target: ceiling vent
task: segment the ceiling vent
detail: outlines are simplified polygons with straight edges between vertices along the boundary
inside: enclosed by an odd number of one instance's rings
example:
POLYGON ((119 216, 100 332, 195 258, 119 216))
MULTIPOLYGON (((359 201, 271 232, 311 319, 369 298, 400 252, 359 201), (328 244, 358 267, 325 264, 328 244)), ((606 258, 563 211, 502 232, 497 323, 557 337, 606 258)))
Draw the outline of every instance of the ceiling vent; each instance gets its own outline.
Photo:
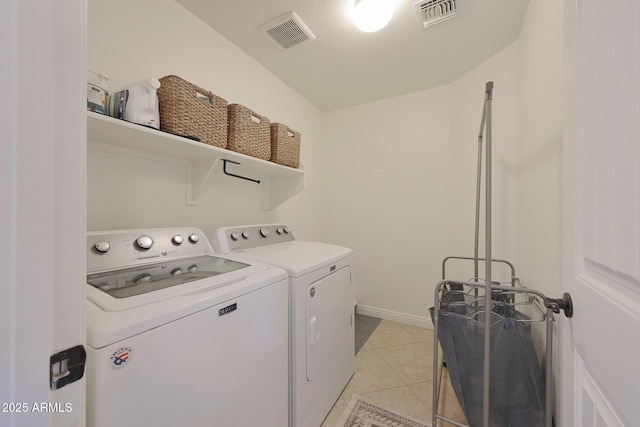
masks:
POLYGON ((294 46, 309 40, 315 40, 315 36, 295 12, 291 11, 275 19, 264 25, 261 29, 269 35, 271 39, 275 41, 281 48, 286 49, 294 46))
POLYGON ((456 0, 422 0, 413 4, 422 30, 426 29, 429 27, 454 17, 456 13, 456 0))

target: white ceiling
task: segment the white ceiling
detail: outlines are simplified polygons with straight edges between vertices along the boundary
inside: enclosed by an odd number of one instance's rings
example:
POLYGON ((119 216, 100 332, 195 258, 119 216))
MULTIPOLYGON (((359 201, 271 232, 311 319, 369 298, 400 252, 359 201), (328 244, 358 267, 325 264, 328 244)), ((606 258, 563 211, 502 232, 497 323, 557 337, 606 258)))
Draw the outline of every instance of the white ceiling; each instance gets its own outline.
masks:
POLYGON ((456 17, 424 30, 420 28, 413 6, 414 0, 399 0, 399 5, 389 25, 377 33, 364 33, 355 28, 348 16, 347 9, 355 0, 177 0, 181 5, 258 61, 275 75, 323 111, 327 111, 448 84, 510 44, 518 38, 529 0, 458 0, 456 17), (290 11, 295 11, 317 38, 283 50, 261 30, 262 25, 290 11))

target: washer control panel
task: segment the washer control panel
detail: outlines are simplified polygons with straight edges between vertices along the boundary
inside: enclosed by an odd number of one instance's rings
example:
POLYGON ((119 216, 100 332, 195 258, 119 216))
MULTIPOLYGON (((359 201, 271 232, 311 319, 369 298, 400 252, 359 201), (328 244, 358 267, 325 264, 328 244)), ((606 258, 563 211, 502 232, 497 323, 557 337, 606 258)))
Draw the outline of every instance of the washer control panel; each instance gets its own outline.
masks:
POLYGON ((228 227, 223 227, 218 229, 211 240, 215 251, 223 254, 268 245, 282 243, 295 240, 294 236, 289 227, 283 224, 265 224, 261 225, 255 225, 228 227))
POLYGON ((203 233, 198 228, 165 228, 115 231, 103 232, 91 232, 87 234, 87 272, 101 271, 134 266, 149 263, 202 255, 212 255, 213 251, 203 233))

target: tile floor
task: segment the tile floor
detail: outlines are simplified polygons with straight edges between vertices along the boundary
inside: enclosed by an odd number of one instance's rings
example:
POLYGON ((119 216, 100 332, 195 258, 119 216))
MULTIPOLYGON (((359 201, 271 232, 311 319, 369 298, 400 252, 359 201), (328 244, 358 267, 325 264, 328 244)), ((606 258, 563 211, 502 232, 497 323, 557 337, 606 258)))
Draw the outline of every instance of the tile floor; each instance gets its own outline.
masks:
MULTIPOLYGON (((321 427, 335 427, 354 393, 377 405, 431 425, 432 414, 433 338, 433 330, 386 320, 382 320, 366 341, 356 356, 356 371, 340 397, 323 423, 321 427)), ((463 423, 467 422, 451 388, 446 385, 446 373, 443 377, 443 387, 445 391, 441 393, 439 413, 463 423)))

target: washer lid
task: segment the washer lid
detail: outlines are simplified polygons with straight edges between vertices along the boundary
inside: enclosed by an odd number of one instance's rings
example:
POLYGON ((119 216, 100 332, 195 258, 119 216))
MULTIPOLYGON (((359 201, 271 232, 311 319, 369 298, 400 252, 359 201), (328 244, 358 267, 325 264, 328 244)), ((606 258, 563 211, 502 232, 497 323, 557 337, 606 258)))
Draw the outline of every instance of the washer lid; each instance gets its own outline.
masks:
MULTIPOLYGON (((209 256, 201 262, 202 270, 186 273, 176 276, 171 275, 180 261, 170 262, 129 268, 112 272, 95 273, 87 276, 87 298, 104 312, 118 312, 138 307, 152 305, 160 301, 202 295, 213 290, 226 288, 233 284, 240 282, 250 282, 262 272, 270 269, 269 265, 258 263, 244 263, 222 258, 209 256), (152 274, 150 279, 145 274, 152 274), (223 272, 226 267, 229 271, 223 272)), ((182 264, 186 270, 194 264, 192 259, 184 259, 182 264)))
POLYGON ((125 298, 147 293, 197 280, 204 279, 248 267, 248 264, 212 256, 202 256, 153 264, 126 268, 111 271, 89 274, 87 276, 87 283, 115 298, 125 298))
POLYGON ((295 240, 293 241, 248 249, 233 252, 239 256, 245 257, 283 268, 287 271, 290 277, 299 277, 319 268, 338 261, 348 256, 352 255, 353 251, 348 248, 325 243, 295 240))

